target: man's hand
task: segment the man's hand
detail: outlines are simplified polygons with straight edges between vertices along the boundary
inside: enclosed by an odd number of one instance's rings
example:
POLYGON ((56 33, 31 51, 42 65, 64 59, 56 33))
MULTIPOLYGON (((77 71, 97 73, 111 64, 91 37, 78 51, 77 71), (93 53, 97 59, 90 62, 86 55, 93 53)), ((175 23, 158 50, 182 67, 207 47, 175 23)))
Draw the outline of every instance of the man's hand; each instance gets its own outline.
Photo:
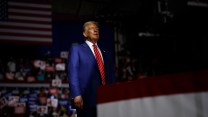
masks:
POLYGON ((74 99, 74 103, 76 107, 82 109, 83 107, 83 100, 81 96, 76 96, 74 99))

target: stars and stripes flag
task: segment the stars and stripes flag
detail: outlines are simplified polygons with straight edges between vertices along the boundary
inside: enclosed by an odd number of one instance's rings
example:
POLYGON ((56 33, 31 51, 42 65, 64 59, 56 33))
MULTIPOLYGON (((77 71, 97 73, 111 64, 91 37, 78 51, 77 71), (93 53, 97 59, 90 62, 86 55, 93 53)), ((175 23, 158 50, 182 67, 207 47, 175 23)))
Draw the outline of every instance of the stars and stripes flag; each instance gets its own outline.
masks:
POLYGON ((51 44, 52 40, 52 6, 50 2, 45 0, 46 1, 34 0, 0 0, 0 41, 13 42, 21 42, 41 44, 51 44))

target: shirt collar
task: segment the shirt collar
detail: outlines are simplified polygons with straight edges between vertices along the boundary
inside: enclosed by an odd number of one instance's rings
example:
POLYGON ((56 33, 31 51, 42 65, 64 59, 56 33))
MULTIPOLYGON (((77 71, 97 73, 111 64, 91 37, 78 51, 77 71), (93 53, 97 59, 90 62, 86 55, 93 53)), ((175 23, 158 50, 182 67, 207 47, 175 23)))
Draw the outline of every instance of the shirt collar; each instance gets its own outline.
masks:
MULTIPOLYGON (((92 47, 93 45, 93 43, 87 40, 85 41, 89 47, 92 47)), ((97 43, 94 44, 97 45, 97 43)))

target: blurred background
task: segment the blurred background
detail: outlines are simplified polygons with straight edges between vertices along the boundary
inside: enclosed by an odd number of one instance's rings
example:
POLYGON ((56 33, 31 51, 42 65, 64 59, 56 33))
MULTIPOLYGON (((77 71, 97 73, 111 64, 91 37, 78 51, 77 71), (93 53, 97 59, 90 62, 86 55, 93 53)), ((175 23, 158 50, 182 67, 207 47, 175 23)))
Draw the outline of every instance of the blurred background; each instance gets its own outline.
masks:
POLYGON ((167 74, 181 73, 192 71, 208 69, 208 45, 208 21, 208 2, 205 0, 127 0, 129 1, 111 0, 0 0, 0 76, 1 116, 8 117, 15 115, 22 116, 36 115, 41 116, 49 116, 48 113, 53 112, 54 116, 59 114, 72 115, 74 111, 70 106, 68 95, 70 95, 67 82, 67 64, 68 50, 71 45, 84 42, 82 35, 82 25, 85 21, 94 20, 100 22, 100 39, 99 43, 106 48, 106 50, 111 51, 115 61, 115 70, 117 82, 122 82, 167 74), (49 103, 54 101, 54 104, 49 103), (8 102, 11 105, 7 106, 8 102), (37 107, 41 109, 36 110, 37 107))

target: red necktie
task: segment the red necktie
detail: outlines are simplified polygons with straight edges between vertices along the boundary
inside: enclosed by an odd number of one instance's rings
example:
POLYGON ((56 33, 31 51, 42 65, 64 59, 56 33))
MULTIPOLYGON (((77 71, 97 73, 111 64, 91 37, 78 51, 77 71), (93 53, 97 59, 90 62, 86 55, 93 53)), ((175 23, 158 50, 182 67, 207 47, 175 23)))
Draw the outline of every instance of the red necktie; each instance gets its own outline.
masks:
POLYGON ((95 56, 99 69, 101 76, 102 84, 105 85, 106 84, 105 79, 104 65, 99 51, 98 50, 96 45, 94 44, 93 43, 93 47, 95 55, 95 56))

